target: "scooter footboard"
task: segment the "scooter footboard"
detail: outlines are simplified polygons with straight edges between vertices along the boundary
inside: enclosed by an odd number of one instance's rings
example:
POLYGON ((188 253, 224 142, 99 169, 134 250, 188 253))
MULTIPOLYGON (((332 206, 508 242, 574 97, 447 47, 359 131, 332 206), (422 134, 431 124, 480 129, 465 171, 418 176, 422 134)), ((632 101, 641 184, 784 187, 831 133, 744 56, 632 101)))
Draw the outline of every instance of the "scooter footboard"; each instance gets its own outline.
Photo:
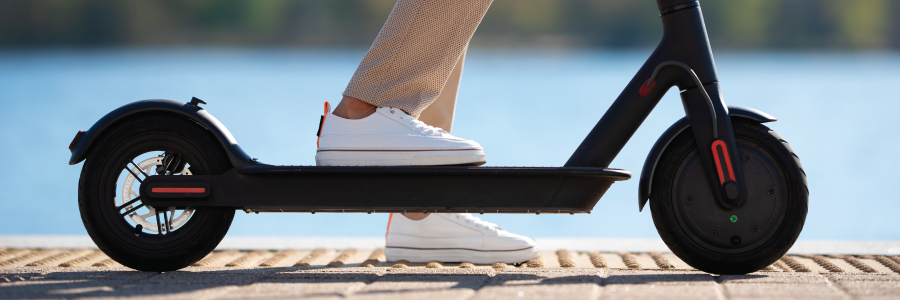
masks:
POLYGON ((505 213, 589 213, 613 182, 630 179, 631 174, 624 170, 600 168, 430 167, 341 167, 287 166, 251 166, 233 169, 221 175, 205 176, 149 176, 141 186, 141 193, 144 203, 156 207, 231 207, 247 211, 270 212, 464 212, 505 213))

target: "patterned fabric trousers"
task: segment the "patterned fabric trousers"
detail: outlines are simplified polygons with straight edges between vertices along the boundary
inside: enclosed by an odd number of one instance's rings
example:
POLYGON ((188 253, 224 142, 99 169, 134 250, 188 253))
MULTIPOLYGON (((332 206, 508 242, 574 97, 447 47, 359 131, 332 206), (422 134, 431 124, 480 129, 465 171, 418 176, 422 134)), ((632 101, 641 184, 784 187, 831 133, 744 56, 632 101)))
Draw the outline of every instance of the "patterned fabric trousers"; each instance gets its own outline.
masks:
POLYGON ((465 54, 469 41, 493 0, 398 0, 382 29, 355 72, 343 94, 379 107, 391 106, 398 108, 430 125, 451 131, 456 103, 456 96, 462 72, 465 54))

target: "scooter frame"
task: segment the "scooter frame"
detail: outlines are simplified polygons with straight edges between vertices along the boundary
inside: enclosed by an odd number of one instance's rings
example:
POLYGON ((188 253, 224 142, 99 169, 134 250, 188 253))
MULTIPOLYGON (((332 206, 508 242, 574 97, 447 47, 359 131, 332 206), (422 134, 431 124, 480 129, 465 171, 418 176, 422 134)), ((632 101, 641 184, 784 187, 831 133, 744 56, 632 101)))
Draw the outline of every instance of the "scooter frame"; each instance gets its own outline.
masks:
POLYGON ((144 100, 123 106, 106 115, 87 131, 78 133, 70 146, 72 153, 69 163, 73 165, 85 159, 98 138, 124 120, 145 113, 164 113, 186 117, 203 126, 221 143, 233 168, 223 174, 186 176, 151 176, 144 179, 140 192, 143 204, 154 207, 230 207, 250 212, 459 212, 502 213, 589 213, 611 184, 632 177, 628 171, 607 168, 671 86, 678 86, 687 116, 667 131, 657 142, 649 154, 642 173, 639 197, 640 208, 646 203, 656 162, 674 136, 689 127, 693 132, 710 187, 719 205, 726 209, 740 207, 746 200, 745 186, 730 117, 743 117, 759 122, 775 121, 773 117, 754 109, 725 106, 699 2, 690 0, 657 0, 664 31, 662 41, 562 168, 483 167, 351 167, 275 166, 259 163, 244 152, 224 125, 198 105, 206 103, 195 98, 189 103, 170 100, 144 100), (383 188, 403 185, 403 190, 383 188), (342 185, 352 183, 349 188, 342 185))

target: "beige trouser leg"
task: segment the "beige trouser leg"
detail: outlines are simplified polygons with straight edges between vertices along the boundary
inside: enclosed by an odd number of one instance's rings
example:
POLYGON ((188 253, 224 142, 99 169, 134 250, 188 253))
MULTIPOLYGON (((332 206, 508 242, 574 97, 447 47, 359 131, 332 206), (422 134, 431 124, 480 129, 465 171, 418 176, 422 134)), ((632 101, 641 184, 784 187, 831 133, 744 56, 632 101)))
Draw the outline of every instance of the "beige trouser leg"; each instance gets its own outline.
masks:
MULTIPOLYGON (((398 0, 386 22, 342 94, 379 107, 392 106, 400 109, 418 118, 425 109, 439 98, 446 83, 457 66, 461 69, 460 59, 476 29, 493 0, 398 0)), ((433 126, 448 126, 449 122, 438 122, 433 126)))
POLYGON ((428 125, 441 128, 450 133, 451 131, 454 119, 456 105, 457 95, 462 74, 465 57, 465 50, 458 60, 454 68, 443 89, 437 99, 423 111, 418 119, 428 125))

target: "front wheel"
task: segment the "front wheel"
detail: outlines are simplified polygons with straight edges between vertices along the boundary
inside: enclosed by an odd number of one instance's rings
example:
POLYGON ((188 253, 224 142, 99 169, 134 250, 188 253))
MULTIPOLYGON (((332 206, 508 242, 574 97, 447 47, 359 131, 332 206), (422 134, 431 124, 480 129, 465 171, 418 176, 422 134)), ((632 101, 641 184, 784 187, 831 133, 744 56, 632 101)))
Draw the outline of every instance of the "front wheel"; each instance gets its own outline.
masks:
POLYGON ((717 204, 710 189, 703 166, 697 153, 697 148, 691 129, 686 130, 673 140, 663 155, 653 178, 650 200, 651 213, 658 232, 671 251, 688 264, 700 270, 717 274, 744 274, 759 270, 773 263, 785 254, 795 242, 803 227, 808 209, 808 191, 805 173, 797 155, 784 139, 766 126, 743 119, 731 119, 747 189, 747 200, 741 208, 727 209, 717 204))
POLYGON ((79 207, 83 222, 91 238, 106 255, 125 266, 144 271, 171 271, 185 267, 201 259, 215 248, 225 235, 233 219, 235 209, 219 208, 169 207, 150 207, 143 204, 139 194, 141 182, 149 176, 181 176, 222 174, 230 168, 226 155, 215 139, 205 128, 185 118, 163 115, 144 115, 134 117, 118 125, 99 140, 84 164, 79 183, 79 207))

